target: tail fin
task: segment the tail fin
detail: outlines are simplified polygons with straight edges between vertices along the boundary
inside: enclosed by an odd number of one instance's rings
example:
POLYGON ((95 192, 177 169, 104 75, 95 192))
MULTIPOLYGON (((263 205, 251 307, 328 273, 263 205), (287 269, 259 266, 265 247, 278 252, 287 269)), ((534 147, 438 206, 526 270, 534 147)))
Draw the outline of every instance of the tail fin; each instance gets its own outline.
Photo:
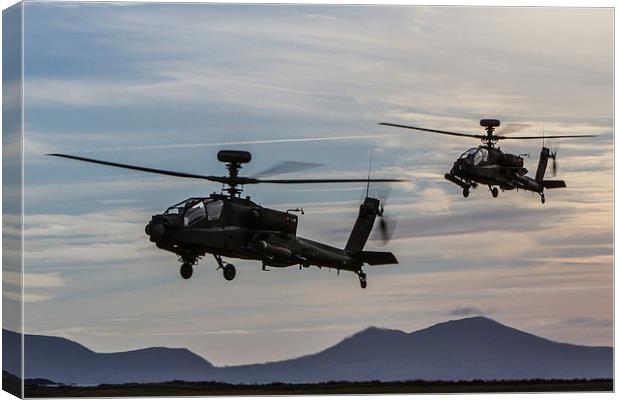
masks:
POLYGON ((399 264, 396 258, 391 252, 371 251, 362 251, 360 254, 360 259, 363 263, 367 263, 369 265, 382 265, 399 264))
POLYGON ((377 199, 366 197, 364 201, 360 206, 359 213, 352 230, 345 248, 348 251, 352 253, 357 253, 361 251, 366 243, 373 227, 377 215, 379 210, 380 201, 377 199))
POLYGON ((535 177, 535 180, 540 183, 544 182, 543 181, 550 153, 549 154, 549 149, 545 147, 543 147, 540 154, 540 157, 535 177))
POLYGON ((563 188, 567 187, 565 181, 561 180, 544 180, 543 179, 542 184, 545 189, 563 188))

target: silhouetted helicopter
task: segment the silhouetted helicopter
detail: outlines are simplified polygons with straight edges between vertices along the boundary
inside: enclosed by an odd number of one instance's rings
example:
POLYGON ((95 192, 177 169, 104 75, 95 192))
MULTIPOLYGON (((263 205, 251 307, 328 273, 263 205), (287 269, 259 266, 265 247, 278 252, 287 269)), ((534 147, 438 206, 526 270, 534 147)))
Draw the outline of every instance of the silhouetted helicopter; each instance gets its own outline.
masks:
MULTIPOLYGON (((558 138, 592 137, 596 135, 562 135, 540 136, 507 136, 494 134, 495 128, 500 127, 500 121, 496 119, 481 119, 480 124, 486 131, 486 135, 467 134, 389 123, 379 123, 384 125, 455 136, 478 138, 482 140, 483 145, 468 149, 455 161, 450 172, 444 175, 446 179, 456 184, 462 188, 464 197, 468 197, 470 188, 475 188, 480 184, 488 185, 490 191, 494 198, 498 196, 497 185, 503 190, 521 189, 538 193, 543 204, 545 203, 544 189, 563 188, 567 186, 563 180, 545 180, 544 177, 549 159, 553 160, 553 175, 555 176, 557 169, 557 152, 552 152, 544 146, 544 139, 558 138), (528 171, 525 167, 522 156, 502 152, 500 148, 494 146, 499 140, 516 139, 522 140, 543 139, 543 146, 541 151, 536 174, 533 178, 526 176, 528 171)), ((512 124, 501 133, 506 134, 522 129, 528 125, 512 124)))
MULTIPOLYGON (((257 260, 262 262, 262 268, 299 265, 300 269, 311 265, 355 272, 363 289, 367 286, 366 274, 362 270, 363 264, 374 265, 398 264, 397 260, 391 252, 363 251, 377 217, 383 217, 384 210, 380 200, 366 196, 359 208, 359 213, 344 250, 296 236, 298 217, 293 212, 303 212, 302 208, 290 209, 284 212, 259 206, 248 197, 240 198, 242 185, 259 183, 290 184, 363 182, 400 182, 400 179, 337 179, 265 179, 237 175, 242 165, 251 161, 251 154, 245 151, 223 150, 216 155, 219 161, 226 164, 228 176, 207 176, 135 166, 63 154, 52 154, 48 155, 111 166, 178 177, 199 179, 223 183, 222 191, 206 197, 192 197, 171 206, 162 214, 153 215, 144 232, 157 247, 177 254, 181 263, 180 274, 185 279, 190 278, 199 259, 207 254, 213 255, 226 280, 230 281, 235 278, 236 270, 232 264, 223 261, 223 257, 257 260)), ((380 226, 383 239, 387 242, 391 231, 382 218, 380 226)), ((282 168, 274 167, 267 171, 274 173, 282 168)))

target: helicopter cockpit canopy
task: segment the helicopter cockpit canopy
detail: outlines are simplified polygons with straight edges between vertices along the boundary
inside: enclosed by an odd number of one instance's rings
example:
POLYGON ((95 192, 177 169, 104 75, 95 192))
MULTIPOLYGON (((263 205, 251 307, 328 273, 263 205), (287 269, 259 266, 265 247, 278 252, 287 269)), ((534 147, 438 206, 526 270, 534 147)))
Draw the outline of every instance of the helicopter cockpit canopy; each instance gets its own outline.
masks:
POLYGON ((186 209, 192 205, 202 200, 201 198, 189 198, 187 199, 182 201, 168 208, 164 213, 164 215, 182 215, 184 214, 186 209))
POLYGON ((164 213, 164 215, 178 215, 183 217, 184 225, 189 226, 205 218, 205 217, 210 221, 214 221, 219 219, 221 215, 224 203, 222 200, 209 198, 189 198, 168 208, 164 213))
POLYGON ((488 150, 484 148, 480 147, 474 147, 476 148, 471 148, 464 152, 458 159, 468 159, 472 161, 474 165, 477 165, 484 161, 487 161, 488 157, 488 150))

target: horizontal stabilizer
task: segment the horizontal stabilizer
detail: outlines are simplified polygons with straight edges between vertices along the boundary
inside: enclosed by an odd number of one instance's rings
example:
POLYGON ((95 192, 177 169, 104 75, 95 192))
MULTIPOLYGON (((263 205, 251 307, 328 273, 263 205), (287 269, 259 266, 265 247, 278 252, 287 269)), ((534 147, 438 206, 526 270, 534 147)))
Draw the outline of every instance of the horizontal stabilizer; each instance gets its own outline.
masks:
POLYGON ((362 251, 359 256, 362 262, 366 263, 369 265, 380 265, 399 264, 396 258, 391 252, 369 251, 362 251))
POLYGON ((542 184, 544 188, 548 189, 559 188, 564 188, 567 186, 566 185, 565 181, 561 180, 543 180, 542 184))

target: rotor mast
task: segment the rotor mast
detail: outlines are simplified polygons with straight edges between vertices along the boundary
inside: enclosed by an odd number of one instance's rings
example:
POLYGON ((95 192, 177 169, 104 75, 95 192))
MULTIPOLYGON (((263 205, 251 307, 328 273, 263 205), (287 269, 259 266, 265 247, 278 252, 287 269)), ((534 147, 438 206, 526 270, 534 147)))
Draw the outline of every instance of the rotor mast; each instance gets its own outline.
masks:
POLYGON ((499 139, 494 133, 495 129, 500 126, 500 121, 497 119, 480 119, 480 125, 484 128, 487 133, 487 135, 481 139, 484 145, 489 148, 493 148, 499 139))
POLYGON ((222 191, 228 192, 230 197, 238 197, 242 191, 242 189, 237 189, 238 185, 243 184, 242 179, 239 179, 238 173, 244 163, 249 163, 251 160, 251 153, 245 151, 223 150, 218 152, 217 157, 220 162, 224 162, 229 173, 228 179, 225 178, 221 180, 224 186, 222 191))

